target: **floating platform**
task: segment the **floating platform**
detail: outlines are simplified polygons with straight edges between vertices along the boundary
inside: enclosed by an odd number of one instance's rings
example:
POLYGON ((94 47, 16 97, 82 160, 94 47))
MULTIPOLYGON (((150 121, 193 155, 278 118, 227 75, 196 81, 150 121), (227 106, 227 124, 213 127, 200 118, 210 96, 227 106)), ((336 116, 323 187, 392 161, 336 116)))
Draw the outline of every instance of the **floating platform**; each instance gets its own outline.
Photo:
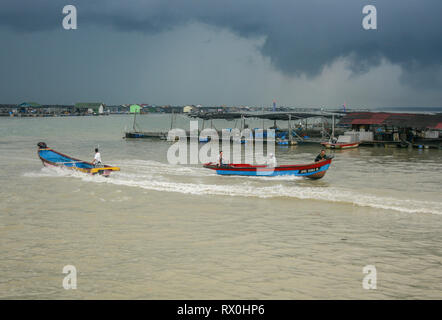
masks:
MULTIPOLYGON (((135 131, 125 132, 124 138, 129 139, 155 139, 168 140, 168 132, 157 132, 135 131)), ((250 138, 248 139, 243 136, 241 138, 241 142, 245 143, 248 141, 254 141, 252 142, 260 141, 267 144, 267 137, 259 136, 255 136, 255 130, 251 129, 252 134, 250 138)), ((199 134, 194 137, 201 143, 210 141, 210 139, 200 137, 200 132, 197 133, 199 134)), ((219 139, 219 141, 223 141, 222 131, 216 129, 219 139)), ((290 141, 286 139, 288 145, 296 145, 298 142, 294 140, 290 141)), ((236 140, 234 136, 229 136, 229 139, 231 142, 236 141, 240 141, 239 137, 236 140)), ((186 137, 189 141, 191 138, 190 131, 186 131, 186 137)))
POLYGON ((142 139, 157 138, 165 140, 167 139, 167 132, 146 132, 132 131, 130 132, 126 132, 125 134, 125 138, 136 139, 142 139))
POLYGON ((430 149, 442 149, 442 139, 434 140, 433 138, 428 140, 419 140, 413 143, 401 141, 364 141, 360 142, 360 146, 376 147, 395 148, 407 148, 430 149))

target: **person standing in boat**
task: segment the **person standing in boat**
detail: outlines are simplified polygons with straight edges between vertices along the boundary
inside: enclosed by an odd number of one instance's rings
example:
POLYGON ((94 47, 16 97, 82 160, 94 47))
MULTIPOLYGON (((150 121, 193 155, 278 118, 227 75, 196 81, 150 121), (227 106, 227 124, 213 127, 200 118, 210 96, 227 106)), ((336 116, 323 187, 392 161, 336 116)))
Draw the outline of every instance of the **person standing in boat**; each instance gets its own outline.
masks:
POLYGON ((315 159, 315 163, 316 162, 328 159, 328 157, 327 157, 325 149, 322 149, 320 153, 315 159))
POLYGON ((224 165, 223 160, 223 151, 220 151, 219 155, 218 166, 222 166, 224 165))
POLYGON ((267 162, 268 167, 272 167, 273 168, 277 167, 277 162, 276 158, 273 153, 270 153, 269 158, 267 162))
POLYGON ((94 159, 92 163, 93 163, 95 167, 101 167, 102 165, 101 155, 98 148, 95 148, 95 154, 94 159))

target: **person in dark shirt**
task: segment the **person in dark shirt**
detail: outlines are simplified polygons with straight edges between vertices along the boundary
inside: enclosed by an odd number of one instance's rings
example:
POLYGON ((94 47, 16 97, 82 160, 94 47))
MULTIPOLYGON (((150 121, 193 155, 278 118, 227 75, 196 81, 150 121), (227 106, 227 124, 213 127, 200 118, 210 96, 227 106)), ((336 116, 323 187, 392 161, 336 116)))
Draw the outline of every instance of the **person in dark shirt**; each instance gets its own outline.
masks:
POLYGON ((220 151, 219 156, 218 166, 222 166, 224 165, 223 160, 223 153, 224 152, 220 151))
POLYGON ((325 153, 325 149, 322 149, 320 153, 315 159, 315 163, 316 162, 327 159, 327 155, 325 153))

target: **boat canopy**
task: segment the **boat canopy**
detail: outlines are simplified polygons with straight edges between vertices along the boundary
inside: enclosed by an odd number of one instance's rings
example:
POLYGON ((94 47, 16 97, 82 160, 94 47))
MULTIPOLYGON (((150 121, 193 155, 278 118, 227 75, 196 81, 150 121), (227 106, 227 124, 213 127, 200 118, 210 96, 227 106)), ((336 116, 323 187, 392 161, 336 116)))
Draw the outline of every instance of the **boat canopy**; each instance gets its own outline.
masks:
POLYGON ((309 118, 320 117, 332 118, 333 114, 335 117, 339 117, 344 116, 338 113, 322 112, 315 113, 295 112, 279 112, 257 113, 251 113, 229 112, 216 112, 204 113, 198 112, 200 113, 193 113, 189 114, 190 117, 204 119, 204 120, 217 119, 231 120, 245 118, 253 118, 273 120, 293 120, 309 118))

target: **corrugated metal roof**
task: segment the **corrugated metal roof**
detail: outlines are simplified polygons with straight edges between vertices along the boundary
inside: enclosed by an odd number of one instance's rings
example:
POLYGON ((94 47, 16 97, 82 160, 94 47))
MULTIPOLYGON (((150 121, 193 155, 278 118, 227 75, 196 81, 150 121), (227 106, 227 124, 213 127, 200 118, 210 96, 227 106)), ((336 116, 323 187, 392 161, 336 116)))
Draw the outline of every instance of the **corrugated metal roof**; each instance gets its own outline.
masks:
POLYGON ((22 107, 32 107, 37 108, 41 107, 41 105, 35 102, 24 102, 19 105, 17 106, 22 107))
POLYGON ((346 115, 340 120, 340 124, 344 124, 351 125, 355 124, 360 125, 381 125, 392 126, 400 128, 432 129, 440 129, 439 125, 442 121, 442 114, 416 114, 404 113, 366 112, 354 112, 346 115))
POLYGON ((91 109, 95 108, 99 108, 102 104, 104 105, 103 103, 99 103, 93 102, 95 103, 77 103, 75 104, 75 108, 83 109, 86 108, 91 108, 91 109))
MULTIPOLYGON (((247 112, 209 112, 205 113, 195 113, 188 115, 195 118, 206 119, 224 119, 228 120, 246 118, 255 118, 273 120, 288 120, 290 115, 291 120, 319 117, 325 117, 330 118, 333 116, 330 114, 310 113, 298 112, 269 112, 265 113, 247 112)), ((338 114, 334 114, 336 118, 341 116, 338 114)))
POLYGON ((351 124, 358 124, 362 125, 367 124, 382 124, 383 120, 384 119, 355 119, 353 120, 352 120, 351 124))

